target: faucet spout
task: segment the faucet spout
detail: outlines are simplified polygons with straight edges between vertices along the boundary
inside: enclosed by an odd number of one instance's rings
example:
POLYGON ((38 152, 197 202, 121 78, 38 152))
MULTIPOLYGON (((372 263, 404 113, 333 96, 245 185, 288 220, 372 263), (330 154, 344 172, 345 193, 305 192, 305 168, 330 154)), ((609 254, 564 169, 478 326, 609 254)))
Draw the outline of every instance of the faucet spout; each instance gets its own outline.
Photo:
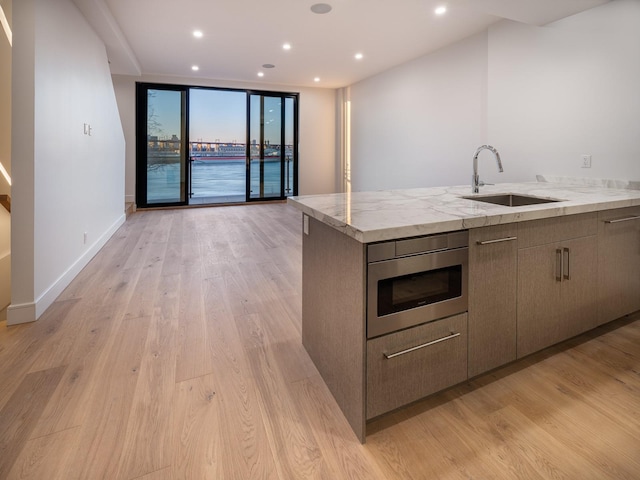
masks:
POLYGON ((478 147, 474 154, 473 159, 473 165, 472 188, 472 193, 479 193, 479 187, 485 184, 480 181, 478 171, 478 157, 481 151, 485 150, 490 150, 494 155, 496 159, 498 169, 501 174, 503 172, 503 168, 500 156, 497 150, 493 146, 489 145, 483 145, 478 147))

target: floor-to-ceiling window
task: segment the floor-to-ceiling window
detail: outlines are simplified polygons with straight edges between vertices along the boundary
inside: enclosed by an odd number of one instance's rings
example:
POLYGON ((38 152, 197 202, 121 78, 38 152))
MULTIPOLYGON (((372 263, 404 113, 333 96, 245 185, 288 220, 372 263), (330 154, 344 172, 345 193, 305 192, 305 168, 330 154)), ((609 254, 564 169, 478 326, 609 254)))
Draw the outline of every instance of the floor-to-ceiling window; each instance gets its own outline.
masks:
POLYGON ((138 207, 203 204, 238 203, 261 200, 283 199, 297 193, 298 162, 297 149, 298 94, 150 84, 138 83, 137 88, 137 201, 138 207))
POLYGON ((224 203, 245 201, 246 185, 246 147, 245 143, 246 131, 246 92, 215 89, 191 88, 189 92, 190 184, 190 203, 224 203))
POLYGON ((138 88, 137 169, 137 204, 143 206, 185 204, 187 200, 186 155, 187 151, 186 139, 187 124, 186 109, 187 88, 155 86, 146 88, 138 88))

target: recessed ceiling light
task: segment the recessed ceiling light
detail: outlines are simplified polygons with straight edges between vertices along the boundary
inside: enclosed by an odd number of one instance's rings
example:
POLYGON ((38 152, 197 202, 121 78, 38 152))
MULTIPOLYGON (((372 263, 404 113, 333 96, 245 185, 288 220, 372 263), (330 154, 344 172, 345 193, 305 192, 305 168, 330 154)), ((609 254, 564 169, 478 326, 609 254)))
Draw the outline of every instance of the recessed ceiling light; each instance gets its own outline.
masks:
POLYGON ((198 71, 199 70, 199 66, 195 65, 194 65, 190 68, 194 71, 198 71))
POLYGON ((363 54, 361 53, 356 53, 355 56, 354 56, 356 60, 360 60, 363 59, 363 54))
POLYGON ((320 82, 320 78, 319 77, 315 77, 314 80, 315 83, 320 82))
POLYGON ((283 44, 282 48, 285 50, 290 50, 291 48, 291 44, 287 43, 283 44))
POLYGON ((270 69, 275 68, 275 65, 267 63, 262 65, 263 68, 270 69))
POLYGON ((329 13, 332 9, 331 5, 324 3, 319 3, 312 5, 310 9, 313 13, 320 14, 324 14, 329 13))
POLYGON ((202 38, 203 36, 203 32, 199 30, 194 30, 193 32, 193 36, 197 38, 202 38))
POLYGON ((443 15, 445 12, 446 14, 447 8, 444 6, 440 6, 435 9, 435 14, 439 15, 443 15))
POLYGON ((258 72, 258 77, 264 77, 264 73, 262 72, 258 72))

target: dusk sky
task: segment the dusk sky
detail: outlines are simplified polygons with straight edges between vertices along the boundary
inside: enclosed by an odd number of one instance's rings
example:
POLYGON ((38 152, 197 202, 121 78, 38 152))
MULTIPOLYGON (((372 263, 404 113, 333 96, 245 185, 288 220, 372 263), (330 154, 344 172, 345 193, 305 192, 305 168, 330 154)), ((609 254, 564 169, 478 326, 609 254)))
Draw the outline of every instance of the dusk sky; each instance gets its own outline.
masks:
POLYGON ((218 139, 222 142, 231 142, 246 143, 246 92, 241 92, 201 89, 190 89, 190 140, 214 141, 218 139))
MULTIPOLYGON (((246 100, 248 95, 244 92, 191 88, 189 92, 190 98, 190 140, 233 142, 244 143, 246 138, 246 100)), ((181 92, 166 90, 150 90, 148 109, 153 113, 159 129, 149 133, 163 137, 170 137, 175 134, 180 135, 181 92)), ((279 143, 279 111, 281 99, 274 97, 265 97, 265 138, 271 140, 271 143, 279 143)), ((259 97, 254 97, 255 101, 252 101, 252 137, 259 138, 259 97)), ((287 102, 286 117, 293 119, 293 101, 287 102)), ((287 128, 285 139, 286 143, 292 143, 292 128, 287 128)))

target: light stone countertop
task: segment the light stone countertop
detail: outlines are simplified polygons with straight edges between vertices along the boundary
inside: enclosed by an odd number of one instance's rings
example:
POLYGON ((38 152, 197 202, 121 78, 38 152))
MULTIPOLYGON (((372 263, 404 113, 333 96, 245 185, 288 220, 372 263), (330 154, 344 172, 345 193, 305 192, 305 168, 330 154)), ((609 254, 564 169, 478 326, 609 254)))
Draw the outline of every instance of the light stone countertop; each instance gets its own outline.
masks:
POLYGON ((559 202, 516 207, 509 207, 459 198, 472 195, 470 186, 438 187, 289 197, 288 203, 310 216, 340 231, 362 243, 368 243, 494 225, 640 205, 640 190, 602 187, 598 186, 540 182, 527 183, 506 183, 481 187, 479 195, 506 193, 522 194, 564 200, 559 202))

